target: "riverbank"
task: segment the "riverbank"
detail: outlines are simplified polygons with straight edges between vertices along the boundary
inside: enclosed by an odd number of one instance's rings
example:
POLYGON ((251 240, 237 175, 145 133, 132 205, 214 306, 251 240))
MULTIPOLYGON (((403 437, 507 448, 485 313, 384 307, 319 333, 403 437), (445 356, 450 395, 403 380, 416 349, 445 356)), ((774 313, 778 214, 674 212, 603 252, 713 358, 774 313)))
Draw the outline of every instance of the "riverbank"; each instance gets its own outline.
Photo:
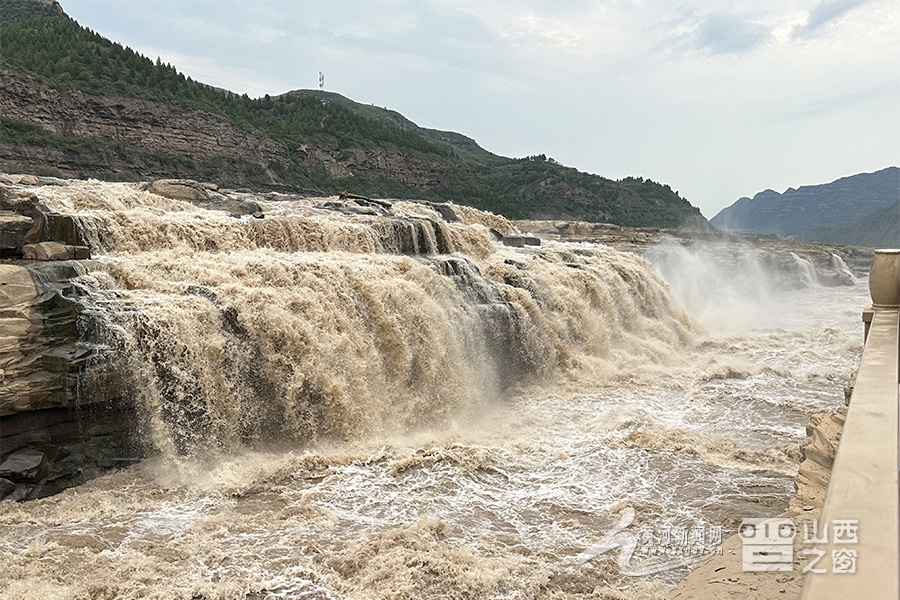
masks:
MULTIPOLYGON (((813 531, 814 523, 820 516, 847 412, 847 405, 835 410, 811 416, 806 436, 800 447, 802 459, 795 479, 797 490, 788 510, 773 518, 792 519, 796 534, 793 539, 791 569, 783 572, 753 572, 745 570, 743 547, 745 542, 738 534, 727 538, 722 546, 722 554, 699 564, 666 596, 667 600, 719 600, 725 598, 736 600, 796 600, 800 598, 804 579, 802 571, 810 562, 811 557, 803 553, 805 531, 813 531)), ((852 378, 845 393, 847 403, 852 389, 852 378)))

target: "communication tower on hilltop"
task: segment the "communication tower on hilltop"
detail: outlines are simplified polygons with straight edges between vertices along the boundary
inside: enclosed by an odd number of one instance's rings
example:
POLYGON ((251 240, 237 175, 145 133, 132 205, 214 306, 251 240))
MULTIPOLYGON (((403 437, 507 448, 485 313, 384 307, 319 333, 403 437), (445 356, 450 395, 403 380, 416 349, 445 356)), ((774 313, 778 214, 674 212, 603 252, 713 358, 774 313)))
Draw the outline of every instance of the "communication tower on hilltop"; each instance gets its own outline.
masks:
POLYGON ((324 88, 325 76, 323 72, 319 71, 319 88, 320 90, 324 90, 324 88))

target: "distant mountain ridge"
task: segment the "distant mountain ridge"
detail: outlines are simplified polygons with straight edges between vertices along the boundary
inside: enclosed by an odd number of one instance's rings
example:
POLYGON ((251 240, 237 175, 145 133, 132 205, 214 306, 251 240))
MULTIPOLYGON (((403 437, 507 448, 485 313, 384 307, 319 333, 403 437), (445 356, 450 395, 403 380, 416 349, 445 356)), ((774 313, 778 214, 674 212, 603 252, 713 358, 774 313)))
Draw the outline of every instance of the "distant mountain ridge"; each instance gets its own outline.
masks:
POLYGON ((900 199, 884 208, 863 217, 859 220, 847 225, 830 228, 820 228, 803 233, 798 239, 805 241, 817 241, 830 244, 865 246, 877 248, 900 248, 900 199))
MULTIPOLYGON (((889 167, 873 173, 863 173, 838 179, 830 183, 790 188, 781 194, 770 189, 757 194, 752 198, 745 197, 719 212, 710 222, 715 228, 725 231, 740 233, 771 234, 796 239, 837 242, 840 237, 842 243, 864 245, 881 245, 883 240, 900 238, 900 229, 894 229, 891 208, 900 198, 900 167, 889 167), (883 210, 880 220, 869 222, 866 218, 883 210), (869 227, 878 226, 864 234, 865 226, 853 227, 858 223, 867 223, 869 227)), ((897 213, 896 226, 900 228, 900 213, 897 213)))
POLYGON ((509 158, 492 154, 465 135, 421 127, 397 112, 362 104, 331 92, 302 90, 255 99, 194 81, 157 58, 155 62, 76 23, 52 0, 0 0, 0 170, 21 170, 50 175, 132 181, 163 177, 185 177, 214 181, 226 186, 322 193, 350 192, 374 197, 412 198, 465 204, 514 218, 572 219, 629 226, 710 228, 700 211, 668 186, 638 176, 614 180, 569 168, 542 154, 523 158, 509 158))

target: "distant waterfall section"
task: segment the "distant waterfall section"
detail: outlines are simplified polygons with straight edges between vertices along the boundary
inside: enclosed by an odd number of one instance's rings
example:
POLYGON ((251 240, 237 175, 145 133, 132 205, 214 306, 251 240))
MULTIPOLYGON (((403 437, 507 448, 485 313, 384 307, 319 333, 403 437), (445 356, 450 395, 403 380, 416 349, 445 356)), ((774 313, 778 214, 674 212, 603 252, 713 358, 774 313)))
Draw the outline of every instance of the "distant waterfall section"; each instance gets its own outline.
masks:
POLYGON ((644 256, 651 261, 673 293, 692 316, 711 329, 724 332, 742 330, 770 322, 773 310, 777 312, 781 293, 794 289, 855 285, 856 277, 842 256, 823 249, 809 250, 805 256, 781 247, 768 248, 736 239, 711 241, 665 238, 657 244, 644 251, 644 256))
POLYGON ((341 440, 441 426, 499 399, 507 388, 565 377, 605 381, 639 363, 671 361, 693 338, 694 327, 647 260, 602 246, 548 243, 540 247, 506 248, 501 239, 518 233, 505 219, 467 207, 402 201, 395 202, 215 193, 225 201, 259 203, 251 215, 236 216, 148 192, 138 185, 90 182, 35 189, 40 201, 54 211, 71 216, 96 259, 73 283, 81 310, 78 324, 93 352, 79 382, 79 402, 88 403, 96 396, 134 405, 140 418, 139 430, 150 450, 174 456, 242 447, 341 440))
POLYGON ((857 278, 844 259, 836 254, 831 253, 831 265, 834 270, 845 275, 851 282, 856 282, 857 278))
POLYGON ((795 252, 790 252, 791 257, 795 260, 800 277, 800 280, 808 287, 815 287, 819 286, 819 282, 816 270, 812 263, 808 260, 799 256, 795 252))

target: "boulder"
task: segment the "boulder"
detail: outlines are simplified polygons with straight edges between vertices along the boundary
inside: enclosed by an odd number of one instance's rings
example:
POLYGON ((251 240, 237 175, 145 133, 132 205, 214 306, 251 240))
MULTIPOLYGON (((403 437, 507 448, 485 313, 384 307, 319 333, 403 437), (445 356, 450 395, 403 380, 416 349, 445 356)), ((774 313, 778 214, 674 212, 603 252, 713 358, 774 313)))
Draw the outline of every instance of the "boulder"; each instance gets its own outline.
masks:
POLYGON ((195 203, 208 201, 210 198, 206 187, 196 181, 187 179, 162 179, 151 182, 148 189, 152 193, 172 199, 195 203))
POLYGON ((78 260, 91 259, 90 248, 83 246, 74 246, 57 242, 41 242, 39 243, 23 245, 21 249, 23 257, 30 260, 52 261, 65 260, 78 260))
POLYGON ((431 205, 441 216, 446 222, 453 223, 462 222, 450 204, 441 203, 435 203, 431 205))
POLYGON ((15 213, 10 211, 0 210, 0 256, 18 254, 21 248, 25 243, 25 237, 33 225, 34 221, 31 217, 15 213))
POLYGON ((47 186, 68 186, 69 184, 67 180, 55 177, 41 176, 35 178, 38 185, 47 186))
POLYGON ((47 459, 44 453, 40 451, 28 448, 24 448, 16 451, 9 455, 0 465, 0 477, 13 481, 38 481, 46 475, 47 467, 47 459))
POLYGON ((802 459, 796 476, 797 496, 791 504, 797 506, 822 506, 830 478, 831 471, 837 452, 848 408, 844 406, 827 413, 813 415, 806 427, 807 435, 800 447, 802 459))
POLYGON ((249 200, 244 198, 228 196, 212 191, 208 193, 208 200, 201 202, 195 202, 196 205, 207 210, 217 210, 226 212, 231 216, 237 218, 243 216, 252 216, 255 218, 263 218, 264 216, 261 205, 254 200, 249 200))
POLYGON ((244 198, 227 195, 218 192, 218 186, 210 183, 202 183, 185 179, 161 179, 150 183, 148 190, 153 193, 173 199, 189 202, 201 208, 226 212, 233 217, 238 217, 250 215, 256 218, 263 218, 262 209, 258 202, 244 198))
POLYGON ((51 241, 74 246, 83 246, 85 241, 75 217, 53 211, 42 202, 32 192, 11 188, 0 183, 0 223, 0 236, 4 241, 0 250, 0 256, 19 256, 24 245, 51 241))

